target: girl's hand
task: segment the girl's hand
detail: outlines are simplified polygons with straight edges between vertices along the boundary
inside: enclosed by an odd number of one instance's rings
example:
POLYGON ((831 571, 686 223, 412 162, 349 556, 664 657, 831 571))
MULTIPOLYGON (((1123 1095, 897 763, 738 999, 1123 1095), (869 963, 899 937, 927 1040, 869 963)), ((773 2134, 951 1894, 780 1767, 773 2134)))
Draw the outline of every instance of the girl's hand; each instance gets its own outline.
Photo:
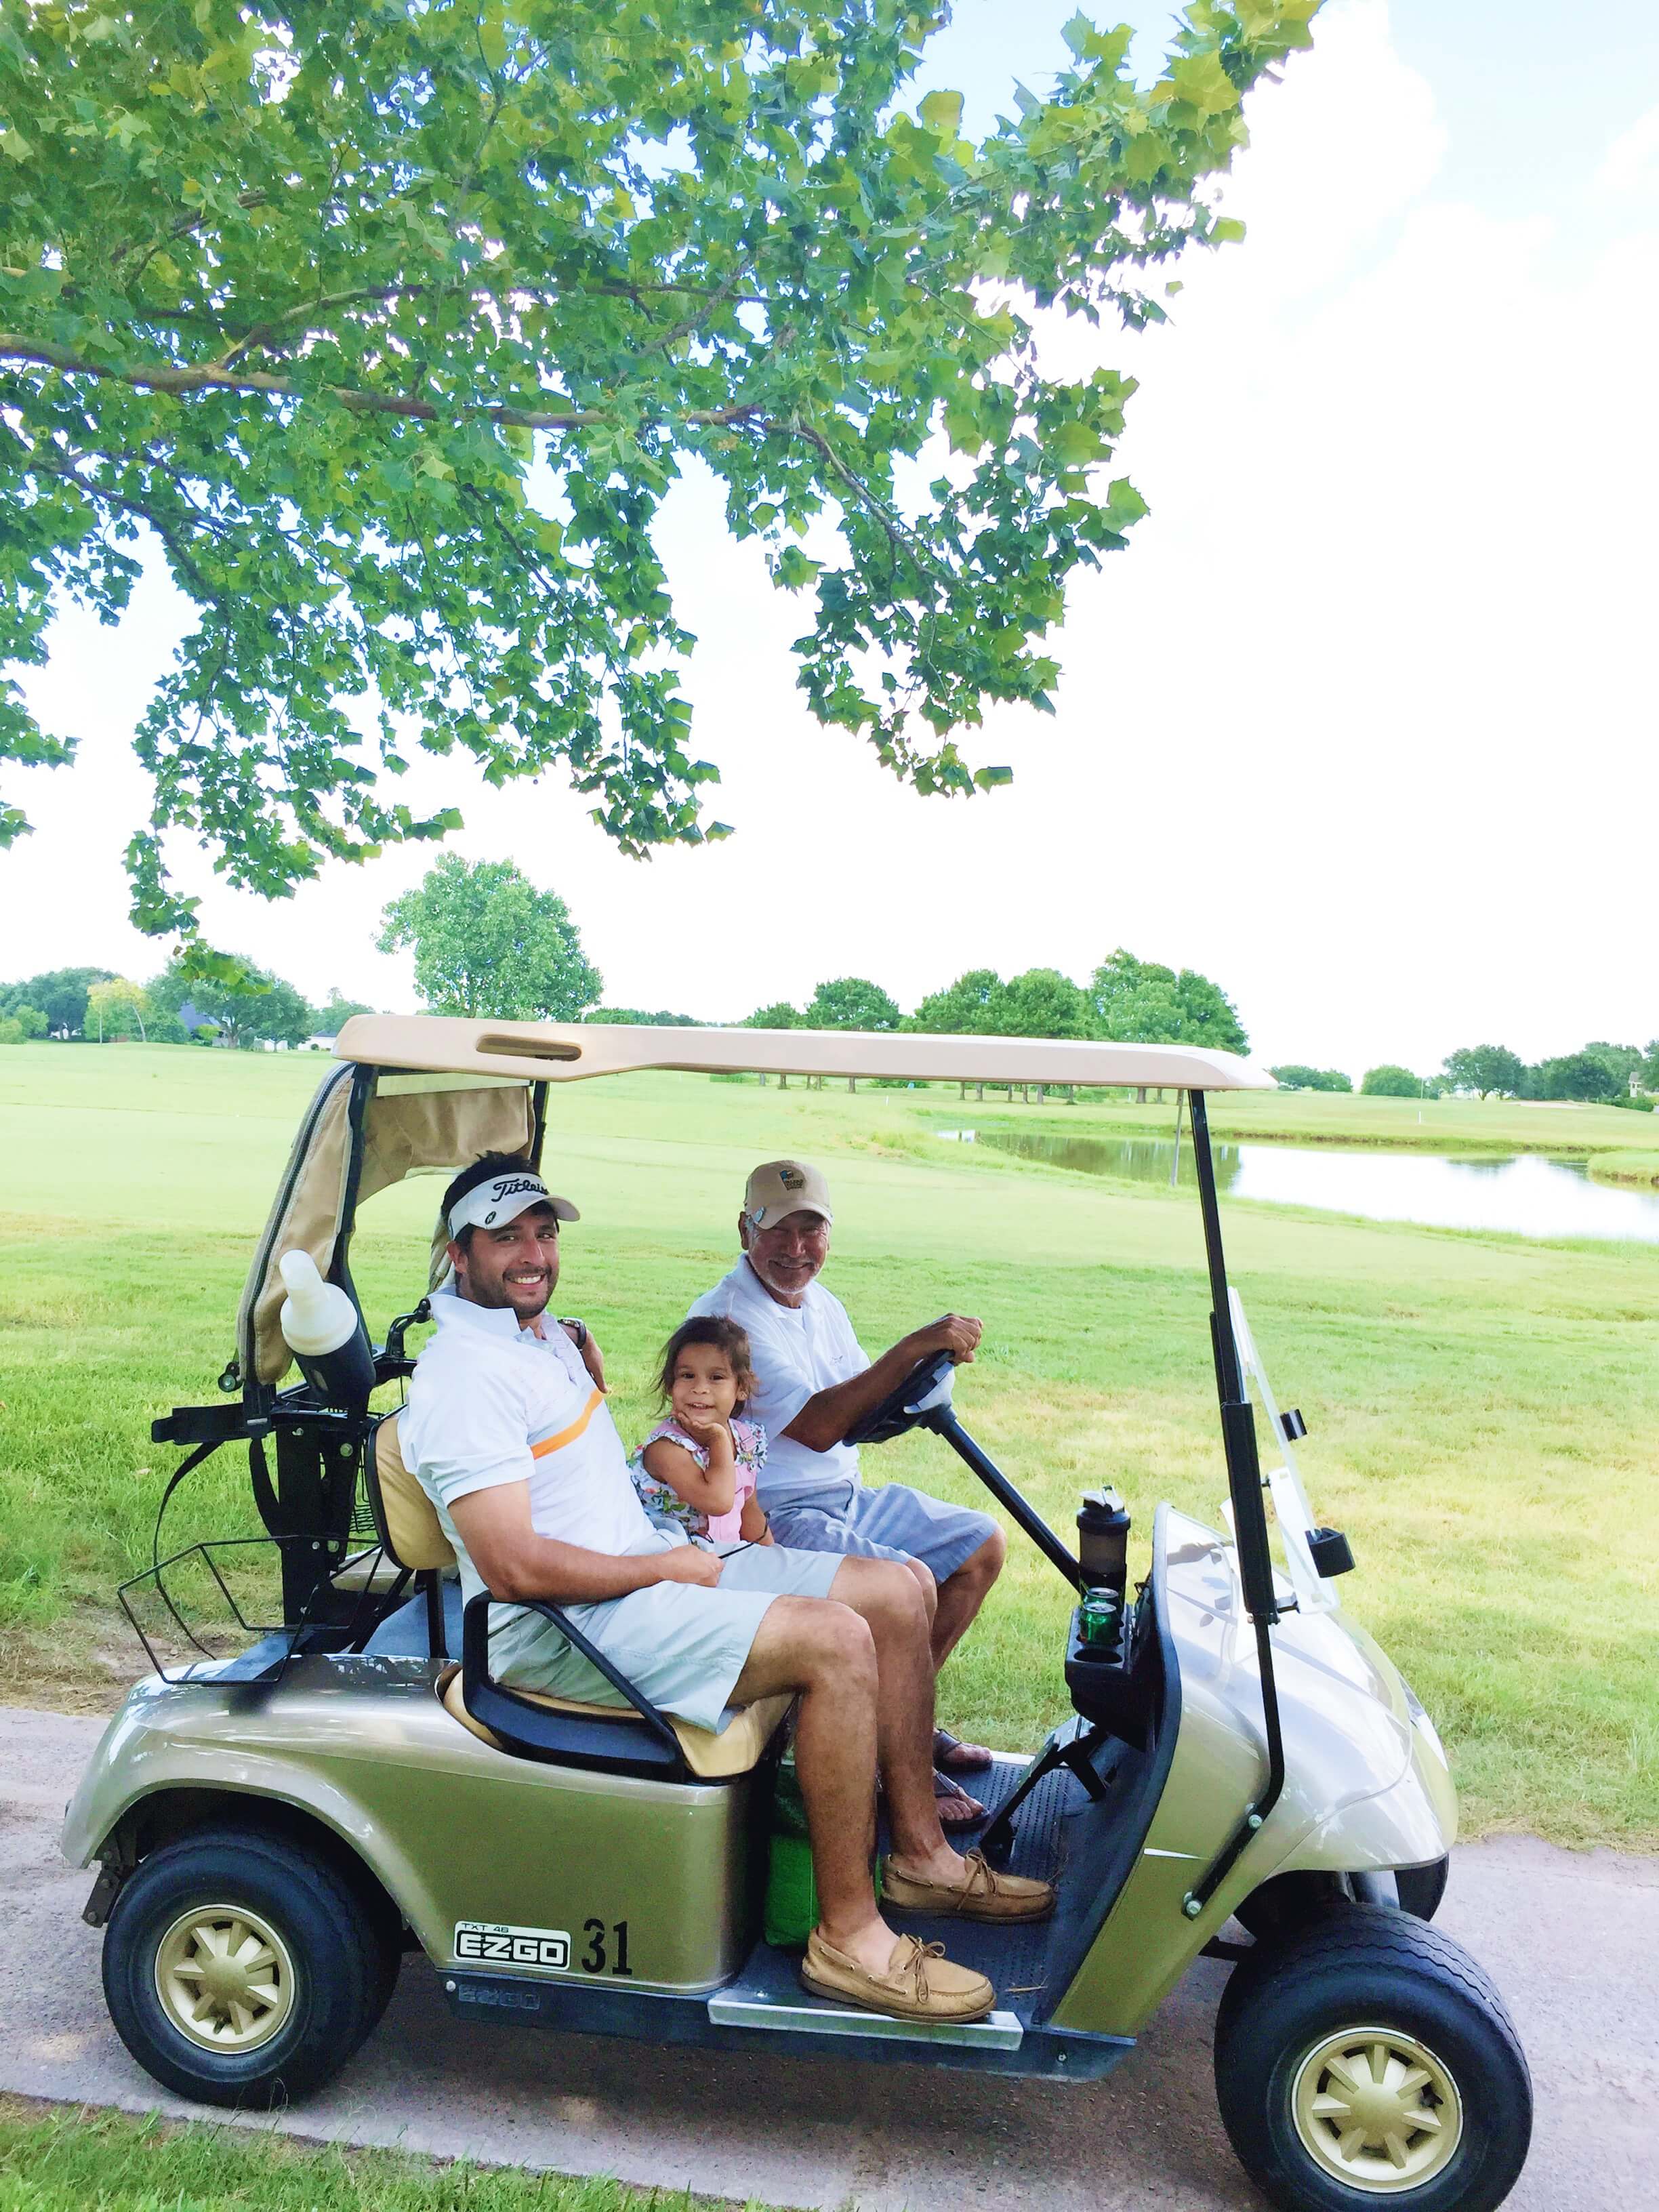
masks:
POLYGON ((727 1420, 717 1415, 692 1413, 682 1413, 676 1411, 675 1419, 683 1430, 709 1450, 712 1461, 718 1455, 723 1463, 727 1461, 735 1462, 735 1443, 727 1420))

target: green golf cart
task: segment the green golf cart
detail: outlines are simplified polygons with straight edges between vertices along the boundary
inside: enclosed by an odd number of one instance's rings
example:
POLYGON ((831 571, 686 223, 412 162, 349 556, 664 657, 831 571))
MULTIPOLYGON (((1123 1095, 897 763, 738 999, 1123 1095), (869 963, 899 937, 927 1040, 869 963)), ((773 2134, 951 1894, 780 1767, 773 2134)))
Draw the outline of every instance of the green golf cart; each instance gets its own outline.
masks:
MULTIPOLYGON (((112 1719, 67 1813, 65 1853, 98 1872, 85 1917, 105 1929, 103 1982, 114 2025, 137 2062, 174 2092, 210 2103, 258 2106, 306 2096, 345 2063, 380 2020, 405 1956, 423 1953, 459 2017, 730 2051, 915 2064, 1086 2082, 1107 2074, 1199 1955, 1233 1962, 1216 2027, 1215 2074, 1222 2118, 1243 2166, 1273 2203, 1304 2212, 1395 2203, 1413 2212, 1486 2212, 1506 2197, 1526 2157, 1532 2103, 1526 2061, 1498 1994, 1475 1962, 1432 1925, 1456 1824, 1455 1795, 1435 1728, 1396 1668, 1338 1602, 1349 1540, 1314 1522, 1295 1461, 1301 1416, 1278 1405, 1224 1266, 1206 1093, 1269 1085, 1247 1061, 1194 1048, 991 1038, 654 1029, 365 1016, 350 1020, 301 1126, 252 1266, 220 1403, 175 1409, 153 1435, 186 1451, 173 1480, 228 1444, 245 1449, 265 1537, 187 1547, 122 1592, 156 1666, 112 1719), (1184 1097, 1212 1297, 1211 1335, 1228 1498, 1217 1528, 1159 1505, 1146 1582, 1100 1600, 1097 1571, 1037 1514, 961 1425, 942 1361, 919 1369, 859 1431, 868 1444, 918 1428, 957 1454, 1075 1595, 1064 1662, 1073 1712, 1029 1759, 1000 1759, 985 1784, 991 1860, 1057 1883, 1054 1918, 1018 1929, 906 1921, 996 1983, 999 2008, 971 2025, 916 2026, 808 1996, 793 1954, 762 1933, 788 1701, 732 1711, 714 1733, 657 1711, 554 1605, 539 1607, 607 1676, 616 1702, 587 1705, 518 1692, 491 1673, 488 1598, 461 1609, 450 1548, 381 1407, 413 1369, 404 1334, 425 1316, 418 1284, 378 1342, 292 1376, 280 1310, 299 1253, 358 1308, 349 1264, 358 1207, 391 1184, 504 1149, 538 1164, 562 1083, 641 1069, 1169 1089, 1184 1097), (180 1592, 212 1584, 252 1636, 235 1651, 200 1634, 180 1592), (239 1597, 251 1556, 280 1565, 281 1620, 261 1629, 239 1597)), ((444 1265, 440 1224, 427 1289, 444 1265)))

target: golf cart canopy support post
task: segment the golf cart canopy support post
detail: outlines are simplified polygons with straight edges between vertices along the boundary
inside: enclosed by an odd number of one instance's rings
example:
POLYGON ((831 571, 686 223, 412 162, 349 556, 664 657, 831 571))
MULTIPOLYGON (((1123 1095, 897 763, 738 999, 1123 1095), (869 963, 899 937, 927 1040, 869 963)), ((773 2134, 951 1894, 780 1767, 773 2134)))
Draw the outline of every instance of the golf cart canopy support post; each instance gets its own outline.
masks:
POLYGON ((1196 1917, 1278 1802, 1285 1782, 1285 1759, 1271 1638, 1272 1626, 1279 1620, 1253 1410, 1246 1396, 1243 1368, 1232 1323, 1206 1101, 1202 1090, 1194 1090, 1189 1097, 1189 1115, 1211 1289, 1212 1348, 1238 1565, 1244 1604, 1254 1625, 1268 1761, 1267 1780, 1216 1859, 1188 1893, 1184 1909, 1196 1917))

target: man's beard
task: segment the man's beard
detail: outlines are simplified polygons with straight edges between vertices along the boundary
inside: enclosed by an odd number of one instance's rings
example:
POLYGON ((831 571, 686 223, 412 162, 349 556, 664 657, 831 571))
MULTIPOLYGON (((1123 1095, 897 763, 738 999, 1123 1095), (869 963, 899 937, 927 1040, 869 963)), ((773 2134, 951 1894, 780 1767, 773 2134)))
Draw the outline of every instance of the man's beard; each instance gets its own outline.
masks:
POLYGON ((751 1250, 747 1256, 764 1285, 779 1295, 786 1297, 800 1296, 816 1278, 819 1269, 807 1265, 798 1281, 784 1281, 778 1279, 772 1266, 760 1260, 751 1250))

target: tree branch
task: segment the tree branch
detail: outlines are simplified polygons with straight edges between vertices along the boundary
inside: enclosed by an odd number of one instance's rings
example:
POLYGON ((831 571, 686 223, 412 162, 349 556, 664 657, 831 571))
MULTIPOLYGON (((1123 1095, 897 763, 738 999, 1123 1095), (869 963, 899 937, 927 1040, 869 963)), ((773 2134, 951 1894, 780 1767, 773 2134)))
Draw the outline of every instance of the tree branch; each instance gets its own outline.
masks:
MULTIPOLYGON (((67 348, 0 331, 0 361, 27 362, 183 398, 205 390, 248 392, 273 398, 301 399, 319 396, 290 379, 216 365, 179 367, 159 364, 121 368, 85 358, 67 348)), ((601 410, 532 410, 493 402, 462 403, 447 409, 426 399, 331 386, 325 394, 337 404, 356 412, 391 415, 442 423, 475 414, 501 426, 551 431, 602 426, 611 419, 601 410)), ((678 418, 683 424, 701 428, 727 428, 750 422, 763 413, 763 402, 754 401, 721 409, 688 410, 678 418)))

